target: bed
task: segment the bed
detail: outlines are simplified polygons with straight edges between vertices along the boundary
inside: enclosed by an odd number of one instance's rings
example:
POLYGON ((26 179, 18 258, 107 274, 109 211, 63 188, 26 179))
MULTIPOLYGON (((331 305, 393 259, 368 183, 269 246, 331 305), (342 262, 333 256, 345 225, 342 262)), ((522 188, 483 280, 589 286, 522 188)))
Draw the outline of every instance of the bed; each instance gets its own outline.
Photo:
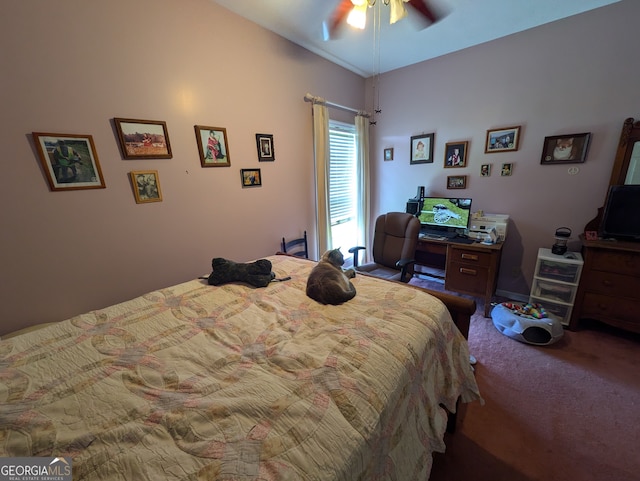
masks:
POLYGON ((204 280, 196 279, 0 341, 0 457, 54 456, 72 458, 73 480, 316 480, 320 481, 428 480, 434 452, 443 452, 448 412, 455 412, 457 403, 477 400, 481 398, 470 365, 466 340, 452 320, 451 312, 468 323, 469 314, 445 303, 421 289, 359 274, 353 281, 358 291, 356 298, 340 306, 323 306, 305 296, 306 280, 314 262, 280 255, 268 257, 278 278, 292 277, 260 289, 236 282, 212 287, 204 280))

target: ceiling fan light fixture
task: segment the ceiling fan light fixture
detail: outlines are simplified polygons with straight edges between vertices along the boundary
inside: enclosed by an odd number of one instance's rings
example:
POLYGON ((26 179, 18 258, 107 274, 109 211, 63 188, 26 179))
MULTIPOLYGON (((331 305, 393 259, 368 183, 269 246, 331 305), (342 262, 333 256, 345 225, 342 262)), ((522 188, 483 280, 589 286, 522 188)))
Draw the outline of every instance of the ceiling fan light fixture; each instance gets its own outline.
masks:
POLYGON ((390 0, 390 24, 393 24, 407 16, 408 14, 404 4, 407 0, 390 0))
POLYGON ((353 9, 352 9, 347 18, 347 23, 353 27, 364 30, 366 25, 366 20, 367 6, 366 0, 359 5, 354 5, 353 9))

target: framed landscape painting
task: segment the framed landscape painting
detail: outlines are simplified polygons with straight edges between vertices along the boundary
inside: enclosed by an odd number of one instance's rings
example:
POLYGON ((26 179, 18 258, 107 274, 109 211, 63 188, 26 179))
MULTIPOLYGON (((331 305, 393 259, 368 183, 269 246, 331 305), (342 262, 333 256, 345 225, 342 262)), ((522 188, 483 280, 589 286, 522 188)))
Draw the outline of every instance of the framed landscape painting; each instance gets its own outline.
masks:
POLYGON ((118 118, 114 118, 122 155, 124 159, 165 159, 172 158, 172 154, 169 139, 166 122, 162 121, 141 120, 118 118))

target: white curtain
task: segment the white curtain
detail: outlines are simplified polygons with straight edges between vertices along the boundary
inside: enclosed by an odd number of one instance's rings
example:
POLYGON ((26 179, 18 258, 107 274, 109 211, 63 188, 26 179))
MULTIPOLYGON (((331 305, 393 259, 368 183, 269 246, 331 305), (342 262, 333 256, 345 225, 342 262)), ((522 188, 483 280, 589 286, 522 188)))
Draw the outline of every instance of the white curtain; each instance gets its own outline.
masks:
POLYGON ((370 224, 370 193, 369 170, 369 120, 367 115, 360 112, 355 116, 357 160, 357 174, 358 178, 357 193, 358 233, 359 239, 358 238, 359 245, 369 246, 365 251, 365 259, 370 258, 370 254, 372 244, 369 226, 370 224))
POLYGON ((329 133, 329 120, 328 109, 324 103, 324 100, 317 98, 312 105, 314 137, 314 153, 316 177, 316 218, 318 241, 317 246, 316 259, 330 247, 331 243, 331 234, 329 204, 329 158, 330 154, 329 133))

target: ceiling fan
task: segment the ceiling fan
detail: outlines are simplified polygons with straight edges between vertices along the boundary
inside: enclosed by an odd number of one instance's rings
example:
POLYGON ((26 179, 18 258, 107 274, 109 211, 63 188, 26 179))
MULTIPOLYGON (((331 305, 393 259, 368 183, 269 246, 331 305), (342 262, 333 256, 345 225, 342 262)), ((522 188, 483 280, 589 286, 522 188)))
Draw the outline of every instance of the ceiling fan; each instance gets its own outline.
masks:
POLYGON ((404 5, 406 3, 410 5, 419 15, 424 21, 426 25, 437 22, 442 16, 430 5, 428 0, 342 0, 334 10, 329 21, 325 23, 326 29, 325 39, 336 38, 345 21, 356 28, 364 29, 366 21, 366 9, 375 6, 376 1, 380 1, 385 5, 390 7, 390 25, 407 16, 407 11, 404 5))

